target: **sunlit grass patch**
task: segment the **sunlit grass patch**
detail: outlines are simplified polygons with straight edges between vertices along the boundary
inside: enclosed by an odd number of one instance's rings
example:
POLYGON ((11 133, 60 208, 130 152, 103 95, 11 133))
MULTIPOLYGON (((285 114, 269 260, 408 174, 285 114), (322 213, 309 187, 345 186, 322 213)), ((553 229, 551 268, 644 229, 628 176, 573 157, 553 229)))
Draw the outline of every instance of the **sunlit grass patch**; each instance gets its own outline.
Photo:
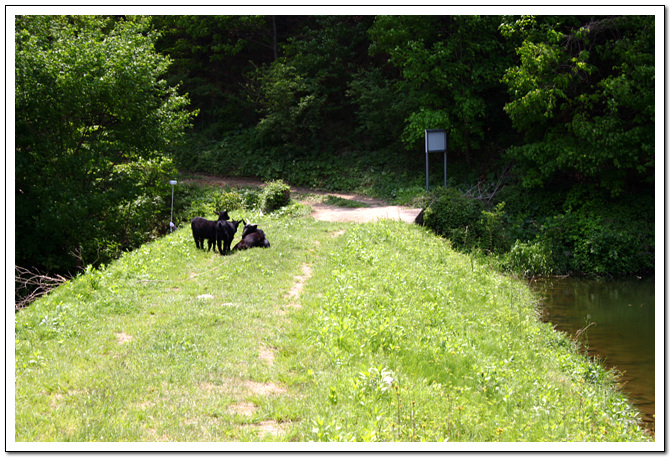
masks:
POLYGON ((320 355, 320 364, 310 367, 321 399, 314 402, 312 422, 300 424, 309 440, 494 441, 596 441, 613 439, 611 426, 616 423, 618 439, 644 439, 634 411, 614 388, 613 375, 582 357, 569 341, 538 320, 534 299, 521 283, 509 279, 451 250, 445 242, 417 228, 393 221, 352 226, 323 264, 314 266, 314 280, 307 286, 304 301, 312 313, 313 322, 303 327, 320 355), (603 376, 592 378, 592 372, 603 376))
POLYGON ((196 249, 189 228, 180 230, 124 256, 107 267, 91 270, 17 314, 16 333, 16 441, 77 440, 167 440, 200 441, 238 439, 242 436, 256 437, 228 414, 228 406, 267 394, 251 387, 282 385, 272 373, 275 368, 257 357, 261 348, 276 347, 286 321, 279 322, 272 310, 288 301, 283 298, 304 264, 314 258, 311 239, 329 238, 329 227, 301 218, 263 216, 253 212, 232 212, 231 217, 260 223, 273 245, 270 249, 253 249, 224 256, 196 249), (220 389, 202 389, 210 384, 220 389))
POLYGON ((231 218, 260 224, 273 246, 224 255, 197 250, 188 227, 126 255, 104 268, 90 270, 15 315, 16 441, 461 441, 640 441, 648 439, 636 423, 635 412, 614 387, 613 374, 579 354, 573 343, 538 319, 535 299, 524 285, 450 249, 449 243, 416 226, 392 220, 366 224, 318 222, 305 217, 269 215, 240 210, 231 212, 231 218))

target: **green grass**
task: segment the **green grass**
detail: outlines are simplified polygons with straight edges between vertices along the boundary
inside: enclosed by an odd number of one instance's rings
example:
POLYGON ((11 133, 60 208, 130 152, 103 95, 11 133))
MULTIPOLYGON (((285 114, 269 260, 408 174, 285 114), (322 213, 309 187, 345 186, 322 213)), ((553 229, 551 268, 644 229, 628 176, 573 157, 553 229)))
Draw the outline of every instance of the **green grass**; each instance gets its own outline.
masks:
POLYGON ((323 201, 324 204, 329 205, 340 207, 351 208, 359 208, 369 206, 364 203, 354 200, 347 199, 331 195, 328 195, 323 201))
POLYGON ((319 222, 302 216, 301 206, 264 216, 248 211, 232 211, 230 217, 260 224, 273 246, 268 249, 254 249, 222 256, 197 250, 187 226, 124 256, 104 269, 90 270, 15 315, 15 441, 26 441, 421 441, 650 441, 636 422, 636 412, 615 388, 612 374, 580 355, 573 343, 538 320, 534 299, 523 284, 486 268, 420 227, 389 221, 367 224, 319 222))

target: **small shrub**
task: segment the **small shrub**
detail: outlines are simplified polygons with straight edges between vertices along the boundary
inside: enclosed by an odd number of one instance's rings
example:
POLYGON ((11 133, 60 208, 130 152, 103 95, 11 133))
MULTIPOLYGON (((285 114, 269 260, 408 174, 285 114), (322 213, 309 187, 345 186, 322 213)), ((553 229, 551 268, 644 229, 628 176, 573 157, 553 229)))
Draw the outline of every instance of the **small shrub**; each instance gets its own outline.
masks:
POLYGON ((285 206, 290 202, 290 187, 281 180, 268 182, 260 194, 259 203, 260 208, 263 213, 269 213, 285 206))
POLYGON ((260 191, 253 189, 244 188, 239 190, 240 195, 242 200, 242 206, 246 209, 254 209, 258 208, 260 197, 260 191))
POLYGON ((480 201, 466 197, 455 189, 440 189, 435 192, 434 197, 430 202, 424 212, 424 224, 438 234, 449 238, 455 247, 466 248, 481 237, 482 226, 479 222, 483 205, 480 201))
POLYGON ((552 253, 545 243, 541 242, 521 242, 517 239, 507 255, 506 253, 507 268, 511 271, 525 277, 535 275, 551 274, 553 270, 551 266, 551 257, 552 253))
POLYGON ((228 191, 224 191, 218 194, 215 201, 218 208, 220 208, 229 211, 237 210, 242 208, 244 203, 242 198, 240 194, 235 190, 230 190, 228 191))
POLYGON ((505 202, 501 202, 495 206, 493 211, 482 210, 480 222, 482 226, 484 234, 484 240, 482 240, 482 247, 490 252, 501 252, 506 251, 509 247, 509 243, 505 227, 506 214, 504 210, 505 202))

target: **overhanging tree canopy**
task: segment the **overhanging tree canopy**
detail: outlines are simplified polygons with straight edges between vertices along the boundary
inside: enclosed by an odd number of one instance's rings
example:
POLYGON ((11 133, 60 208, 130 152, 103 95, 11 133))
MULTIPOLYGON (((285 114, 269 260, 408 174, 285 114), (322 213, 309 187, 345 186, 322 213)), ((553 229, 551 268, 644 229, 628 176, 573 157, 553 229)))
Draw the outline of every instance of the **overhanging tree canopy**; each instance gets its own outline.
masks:
POLYGON ((140 241, 152 227, 140 221, 158 211, 156 197, 172 164, 164 155, 164 150, 182 135, 192 116, 185 108, 188 98, 180 95, 162 77, 168 68, 169 59, 155 52, 153 45, 157 33, 148 31, 147 21, 140 18, 117 21, 109 17, 23 16, 16 20, 16 157, 17 265, 24 260, 43 268, 59 270, 71 268, 78 258, 80 265, 108 256, 140 241))
POLYGON ((519 64, 508 69, 503 78, 513 99, 504 107, 517 129, 525 134, 525 144, 510 148, 509 155, 522 170, 524 184, 531 186, 544 183, 558 173, 580 180, 589 180, 616 195, 632 182, 654 183, 654 97, 654 16, 622 16, 582 19, 579 25, 561 23, 559 19, 526 17, 502 25, 501 30, 507 38, 523 40, 517 50, 519 64))

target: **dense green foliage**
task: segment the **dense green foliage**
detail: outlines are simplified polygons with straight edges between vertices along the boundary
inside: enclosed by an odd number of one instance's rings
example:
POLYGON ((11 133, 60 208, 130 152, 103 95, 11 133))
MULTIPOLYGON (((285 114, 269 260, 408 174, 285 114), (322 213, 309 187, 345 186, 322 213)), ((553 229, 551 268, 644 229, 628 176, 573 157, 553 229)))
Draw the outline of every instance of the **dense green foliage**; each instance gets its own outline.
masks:
MULTIPOLYGON (((255 67, 245 73, 247 80, 228 86, 247 101, 238 108, 246 112, 251 103, 258 118, 206 137, 192 137, 189 147, 175 151, 178 164, 188 169, 286 180, 292 184, 364 192, 407 203, 415 196, 428 210, 427 224, 462 248, 504 254, 516 245, 517 262, 523 245, 544 253, 542 272, 624 274, 653 272, 654 124, 654 16, 385 16, 369 17, 295 17, 271 60, 266 53, 252 54, 255 67), (466 203, 451 190, 447 199, 439 192, 427 197, 421 191, 423 129, 443 127, 449 132, 449 186, 464 189, 488 180, 512 163, 512 171, 495 197, 466 203), (466 207, 482 206, 468 216, 447 213, 459 200, 466 207), (633 194, 639 203, 634 218, 616 209, 629 205, 633 194), (594 194, 598 204, 584 206, 594 194)), ((248 45, 243 18, 221 19, 218 25, 248 45)), ((269 37, 271 22, 255 19, 257 25, 269 37)), ((225 59, 233 63, 238 56, 232 50, 225 59)), ((191 53, 193 69, 202 60, 191 53)), ((213 20, 201 19, 206 27, 213 20)))
MULTIPOLYGON (((54 270, 79 266, 116 255, 164 229, 168 174, 174 171, 171 160, 181 170, 258 177, 266 181, 282 179, 293 185, 362 192, 406 204, 417 197, 436 202, 423 194, 423 130, 430 127, 448 130, 450 188, 467 189, 511 168, 496 197, 487 200, 478 224, 467 224, 470 241, 487 252, 505 253, 516 243, 540 243, 552 252, 554 271, 598 273, 639 273, 653 270, 653 209, 655 161, 655 16, 240 16, 64 17, 21 17, 16 28, 17 71, 17 262, 54 270), (605 208, 601 216, 576 195, 595 195, 605 208), (191 118, 185 108, 190 99, 194 128, 182 142, 174 142, 191 118), (54 234, 48 246, 27 242, 47 230, 54 234), (637 198, 635 219, 620 210, 637 198), (82 230, 71 229, 75 220, 82 230)), ((462 225, 454 244, 466 246, 462 225)), ((441 170, 434 166, 431 181, 441 180, 441 170)))
POLYGON ((163 151, 183 134, 191 115, 185 108, 189 100, 161 79, 171 61, 154 50, 155 33, 149 29, 147 20, 119 21, 101 17, 67 17, 33 16, 17 18, 16 27, 16 264, 45 270, 64 271, 118 255, 120 250, 140 246, 152 233, 161 231, 160 218, 168 223, 170 188, 168 181, 176 172, 171 160, 163 151))
POLYGON ((523 42, 517 50, 520 60, 519 65, 508 69, 503 77, 513 98, 505 107, 515 126, 525 134, 524 144, 511 148, 508 153, 524 171, 523 182, 529 185, 539 184, 559 173, 594 181, 600 187, 617 194, 629 189, 631 184, 653 182, 655 149, 654 120, 655 93, 654 38, 654 19, 649 17, 626 16, 598 18, 570 18, 556 24, 538 21, 534 18, 525 18, 503 26, 503 35, 523 42))
POLYGON ((523 275, 588 273, 598 275, 625 275, 653 273, 655 256, 654 215, 653 199, 630 195, 614 198, 605 189, 597 195, 587 186, 574 186, 563 202, 552 193, 523 198, 515 193, 521 189, 510 186, 490 204, 486 205, 480 200, 467 197, 456 189, 439 189, 431 193, 425 201, 424 224, 439 234, 450 239, 455 247, 467 251, 481 251, 499 255, 504 268, 523 275), (523 200, 528 201, 524 206, 517 203, 523 200))
POLYGON ((427 207, 424 214, 424 224, 437 233, 448 237, 456 247, 465 247, 472 244, 471 240, 481 238, 481 233, 479 221, 482 213, 483 205, 480 201, 465 197, 457 189, 445 189, 434 192, 435 198, 427 207))
POLYGON ((450 150, 462 152, 467 162, 471 163, 473 151, 483 151, 501 133, 499 129, 508 127, 508 120, 499 115, 505 100, 499 75, 513 63, 512 49, 499 33, 500 18, 495 16, 407 16, 403 17, 379 17, 370 33, 373 38, 371 52, 388 54, 392 64, 402 72, 402 78, 397 82, 400 93, 414 93, 415 105, 406 120, 402 139, 410 148, 424 143, 424 129, 440 127, 447 129, 450 150))

